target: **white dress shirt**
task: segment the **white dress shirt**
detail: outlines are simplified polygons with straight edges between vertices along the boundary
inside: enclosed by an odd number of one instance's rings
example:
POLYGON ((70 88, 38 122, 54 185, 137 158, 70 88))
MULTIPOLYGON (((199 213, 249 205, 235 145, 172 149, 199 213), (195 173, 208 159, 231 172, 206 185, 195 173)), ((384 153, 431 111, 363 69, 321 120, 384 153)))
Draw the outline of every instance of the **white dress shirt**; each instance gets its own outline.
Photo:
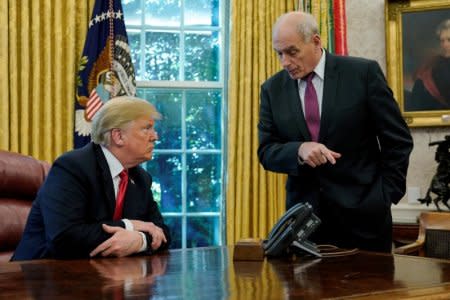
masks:
MULTIPOLYGON (((125 169, 117 158, 105 147, 101 145, 101 148, 105 156, 109 168, 113 183, 115 196, 117 199, 118 187, 119 189, 120 178, 119 174, 125 169)), ((133 231, 134 227, 132 223, 127 219, 121 219, 125 226, 125 229, 128 230, 133 231)), ((138 251, 141 252, 147 249, 147 241, 144 233, 140 232, 143 242, 141 249, 138 251)))
MULTIPOLYGON (((317 65, 313 71, 315 72, 315 76, 313 77, 312 82, 316 91, 318 102, 319 110, 319 114, 321 117, 322 110, 323 88, 325 67, 325 63, 326 59, 325 50, 322 49, 322 55, 317 65)), ((301 101, 302 108, 303 114, 305 111, 305 101, 304 101, 306 86, 306 80, 298 79, 299 94, 301 101)))

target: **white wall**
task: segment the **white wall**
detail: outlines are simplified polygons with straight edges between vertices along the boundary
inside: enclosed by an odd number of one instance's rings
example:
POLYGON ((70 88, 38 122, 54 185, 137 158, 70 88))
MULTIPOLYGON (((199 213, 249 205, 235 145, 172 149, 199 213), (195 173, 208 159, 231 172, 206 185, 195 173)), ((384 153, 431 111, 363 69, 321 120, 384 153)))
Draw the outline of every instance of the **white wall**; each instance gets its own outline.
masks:
MULTIPOLYGON (((385 73, 386 71, 385 26, 384 9, 384 0, 346 0, 347 29, 347 38, 349 51, 349 55, 369 58, 377 60, 385 73)), ((415 187, 419 188, 420 197, 423 197, 428 187, 430 181, 436 170, 437 164, 434 160, 434 155, 436 147, 429 147, 428 143, 432 141, 442 140, 446 135, 450 134, 450 127, 430 127, 428 128, 411 128, 411 132, 414 140, 414 148, 410 160, 410 166, 408 171, 407 182, 408 189, 412 192, 415 187)), ((416 201, 413 192, 409 194, 413 196, 413 203, 408 204, 408 194, 402 199, 399 205, 393 207, 392 211, 395 222, 413 222, 421 210, 432 209, 436 209, 432 203, 428 208, 416 201)))

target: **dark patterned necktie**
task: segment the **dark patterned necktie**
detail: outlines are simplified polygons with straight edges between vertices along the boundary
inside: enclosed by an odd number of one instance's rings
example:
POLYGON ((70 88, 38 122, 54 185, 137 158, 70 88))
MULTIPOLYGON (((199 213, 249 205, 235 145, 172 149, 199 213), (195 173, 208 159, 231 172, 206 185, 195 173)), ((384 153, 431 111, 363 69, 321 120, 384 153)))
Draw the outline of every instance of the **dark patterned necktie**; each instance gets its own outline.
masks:
POLYGON ((306 86, 304 102, 305 112, 305 118, 311 137, 312 141, 317 142, 319 134, 320 126, 320 117, 318 100, 316 91, 312 82, 315 73, 313 72, 304 77, 303 80, 306 80, 306 86))

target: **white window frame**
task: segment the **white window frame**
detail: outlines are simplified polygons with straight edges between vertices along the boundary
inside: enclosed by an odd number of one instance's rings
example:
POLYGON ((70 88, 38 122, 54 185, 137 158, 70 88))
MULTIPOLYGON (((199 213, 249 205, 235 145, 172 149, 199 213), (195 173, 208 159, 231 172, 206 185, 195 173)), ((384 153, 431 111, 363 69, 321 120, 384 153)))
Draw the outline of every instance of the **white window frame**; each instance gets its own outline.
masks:
MULTIPOLYGON (((180 34, 180 72, 179 77, 184 79, 184 40, 185 32, 202 31, 217 31, 221 40, 220 54, 219 59, 220 66, 219 81, 187 81, 149 80, 144 81, 140 80, 136 82, 138 88, 152 88, 178 91, 182 93, 181 110, 185 116, 186 108, 185 90, 209 90, 211 89, 220 90, 222 95, 221 108, 222 113, 221 120, 221 149, 202 149, 190 150, 186 149, 186 124, 182 119, 182 149, 155 149, 154 154, 181 154, 182 158, 182 171, 181 194, 182 208, 181 212, 162 212, 162 216, 173 217, 180 217, 182 226, 182 235, 181 233, 182 249, 187 248, 187 217, 218 217, 219 221, 220 227, 215 229, 220 231, 218 245, 220 246, 226 244, 226 221, 225 217, 226 181, 226 156, 227 142, 226 138, 227 134, 227 89, 228 67, 229 31, 226 20, 229 18, 229 0, 220 0, 220 20, 219 28, 211 26, 190 26, 186 30, 183 22, 184 14, 184 0, 181 0, 181 15, 180 26, 176 28, 172 27, 145 25, 145 13, 142 14, 141 25, 127 25, 127 31, 138 31, 140 35, 140 39, 141 53, 145 53, 145 32, 149 30, 164 30, 176 32, 180 34), (218 212, 187 212, 187 186, 186 155, 191 153, 206 154, 221 154, 221 186, 220 193, 222 200, 220 204, 218 212)), ((140 70, 145 71, 145 58, 141 56, 140 63, 140 70)), ((144 0, 142 0, 141 5, 142 11, 145 11, 144 0)))

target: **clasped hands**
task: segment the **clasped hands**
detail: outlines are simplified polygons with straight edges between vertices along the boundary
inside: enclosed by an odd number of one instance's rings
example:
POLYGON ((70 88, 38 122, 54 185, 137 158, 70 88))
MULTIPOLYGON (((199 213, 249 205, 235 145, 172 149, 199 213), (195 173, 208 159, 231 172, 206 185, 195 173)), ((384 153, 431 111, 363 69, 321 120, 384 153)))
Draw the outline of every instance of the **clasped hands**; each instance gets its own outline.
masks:
POLYGON ((91 258, 99 254, 104 257, 107 256, 124 257, 138 252, 142 246, 142 235, 138 232, 146 232, 152 236, 152 244, 147 246, 155 250, 159 248, 163 242, 167 242, 166 238, 162 229, 151 222, 147 222, 136 220, 130 220, 135 230, 127 230, 121 227, 113 226, 102 224, 103 230, 111 234, 111 237, 96 247, 90 254, 91 258))
POLYGON ((304 163, 314 168, 321 165, 328 163, 335 164, 337 159, 341 158, 341 154, 333 151, 329 149, 324 145, 320 143, 314 142, 305 142, 301 144, 298 150, 298 156, 302 159, 304 163))

